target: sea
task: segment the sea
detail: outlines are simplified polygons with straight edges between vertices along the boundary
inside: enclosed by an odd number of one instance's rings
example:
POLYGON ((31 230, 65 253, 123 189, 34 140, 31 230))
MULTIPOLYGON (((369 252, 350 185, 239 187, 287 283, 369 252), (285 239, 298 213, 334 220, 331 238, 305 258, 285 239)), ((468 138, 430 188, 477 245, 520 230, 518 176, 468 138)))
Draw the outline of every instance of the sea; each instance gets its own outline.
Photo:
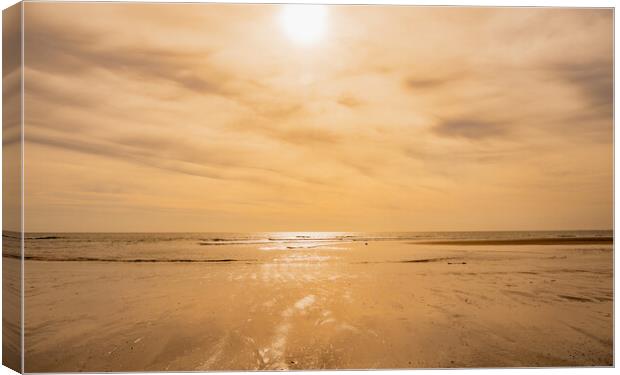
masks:
MULTIPOLYGON (((251 233, 25 233, 24 239, 25 247, 24 259, 28 260, 51 261, 152 262, 195 262, 252 260, 263 257, 261 253, 279 251, 342 250, 354 248, 355 244, 375 245, 376 251, 381 251, 381 247, 376 244, 389 242, 412 243, 410 244, 457 241, 475 241, 480 244, 489 241, 586 239, 613 239, 613 230, 580 230, 578 231, 490 231, 446 232, 263 232, 251 233)), ((3 231, 3 256, 16 258, 21 257, 19 250, 20 233, 3 231)))

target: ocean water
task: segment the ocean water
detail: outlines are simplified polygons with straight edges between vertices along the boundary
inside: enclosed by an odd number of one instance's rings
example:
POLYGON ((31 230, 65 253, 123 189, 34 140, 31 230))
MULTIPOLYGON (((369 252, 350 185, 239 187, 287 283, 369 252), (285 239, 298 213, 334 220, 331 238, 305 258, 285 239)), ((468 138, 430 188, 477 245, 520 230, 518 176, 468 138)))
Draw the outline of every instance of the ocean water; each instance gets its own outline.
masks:
MULTIPOLYGON (((609 238, 613 237, 613 230, 598 230, 596 231, 552 231, 434 232, 281 232, 243 233, 25 233, 25 258, 35 260, 62 261, 113 261, 136 262, 201 262, 215 261, 222 262, 262 260, 272 258, 280 251, 338 251, 354 249, 356 245, 371 244, 373 251, 381 252, 381 244, 444 241, 499 241, 541 239, 574 239, 609 238)), ((3 239, 7 244, 17 242, 16 233, 4 232, 3 239)), ((16 256, 14 249, 7 254, 6 248, 15 249, 16 246, 5 247, 4 256, 16 256)))

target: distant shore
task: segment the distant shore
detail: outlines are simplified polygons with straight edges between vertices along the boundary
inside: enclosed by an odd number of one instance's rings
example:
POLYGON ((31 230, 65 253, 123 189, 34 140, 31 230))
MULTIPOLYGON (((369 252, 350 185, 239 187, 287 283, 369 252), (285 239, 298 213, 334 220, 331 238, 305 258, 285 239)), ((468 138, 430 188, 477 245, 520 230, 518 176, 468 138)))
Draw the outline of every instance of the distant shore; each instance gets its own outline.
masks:
POLYGON ((577 245, 608 244, 613 244, 613 237, 578 237, 572 238, 568 237, 566 238, 538 238, 516 239, 469 240, 451 240, 429 241, 412 242, 412 244, 449 245, 562 245, 566 244, 577 245))

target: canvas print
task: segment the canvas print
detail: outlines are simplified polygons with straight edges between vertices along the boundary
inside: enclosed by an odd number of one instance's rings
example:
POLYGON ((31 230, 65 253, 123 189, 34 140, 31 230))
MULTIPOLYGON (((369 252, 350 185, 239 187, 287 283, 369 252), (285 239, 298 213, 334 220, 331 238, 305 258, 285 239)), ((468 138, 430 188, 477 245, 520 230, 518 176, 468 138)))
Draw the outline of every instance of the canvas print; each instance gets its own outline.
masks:
POLYGON ((613 366, 613 8, 438 7, 371 5, 23 2, 3 12, 3 364, 22 372, 57 372, 471 368, 503 367, 613 366))

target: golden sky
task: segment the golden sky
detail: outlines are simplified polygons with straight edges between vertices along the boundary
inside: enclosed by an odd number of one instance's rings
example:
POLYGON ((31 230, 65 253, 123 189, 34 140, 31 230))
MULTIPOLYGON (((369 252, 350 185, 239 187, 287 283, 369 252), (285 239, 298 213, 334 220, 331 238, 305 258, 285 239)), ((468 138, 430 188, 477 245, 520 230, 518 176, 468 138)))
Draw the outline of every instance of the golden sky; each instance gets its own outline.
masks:
POLYGON ((26 231, 314 231, 608 229, 612 227, 612 9, 476 8, 373 6, 329 6, 322 35, 310 42, 299 41, 283 27, 282 5, 114 4, 25 3, 25 105, 26 231))

